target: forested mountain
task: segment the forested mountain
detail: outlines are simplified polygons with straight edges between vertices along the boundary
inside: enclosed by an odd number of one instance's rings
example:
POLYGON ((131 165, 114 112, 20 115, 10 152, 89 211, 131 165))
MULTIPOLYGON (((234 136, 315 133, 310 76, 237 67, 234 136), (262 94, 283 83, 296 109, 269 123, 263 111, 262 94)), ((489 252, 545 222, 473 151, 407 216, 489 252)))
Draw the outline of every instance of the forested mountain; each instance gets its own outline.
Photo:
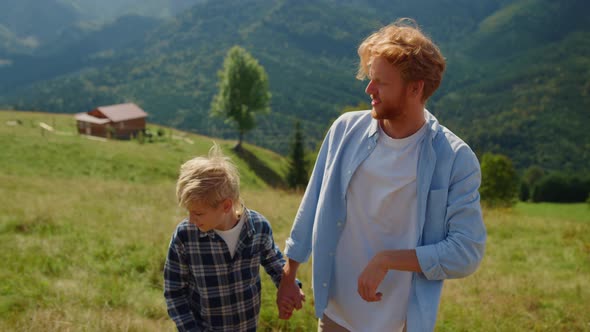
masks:
POLYGON ((173 16, 198 3, 206 2, 208 0, 103 0, 99 1, 93 0, 58 0, 63 3, 67 4, 76 9, 84 18, 89 19, 110 20, 117 17, 127 15, 139 15, 163 18, 173 16))
POLYGON ((465 47, 449 55, 451 64, 449 71, 451 78, 432 105, 441 119, 463 137, 479 152, 487 151, 508 154, 521 167, 537 164, 553 170, 590 170, 590 134, 587 129, 590 118, 590 23, 585 14, 590 7, 590 3, 579 0, 561 2, 537 0, 515 2, 501 9, 481 22, 478 29, 464 43, 465 47))
POLYGON ((47 41, 53 38, 64 28, 78 21, 79 15, 75 9, 65 4, 58 0, 46 0, 42 1, 34 0, 0 0, 0 59, 7 54, 30 54, 41 45, 47 41))
MULTIPOLYGON (((93 38, 92 34, 101 29, 103 24, 110 24, 123 16, 143 16, 153 18, 169 18, 178 14, 196 4, 205 2, 205 0, 68 0, 0 0, 0 58, 9 54, 28 54, 47 53, 45 48, 52 50, 67 46, 68 43, 93 38)), ((118 32, 128 33, 124 28, 118 32)), ((137 29, 142 29, 141 25, 137 29)))
MULTIPOLYGON (((590 4, 581 0, 558 2, 547 0, 415 0, 328 0, 308 1, 284 0, 204 1, 159 25, 154 20, 129 17, 69 39, 63 46, 58 43, 42 56, 14 57, 0 56, 0 105, 17 108, 74 113, 99 105, 127 101, 138 102, 149 114, 152 121, 215 136, 231 137, 232 131, 222 121, 209 118, 210 101, 216 90, 217 74, 226 52, 233 45, 243 46, 256 57, 268 72, 272 96, 270 116, 260 117, 258 128, 245 139, 284 153, 288 148, 295 118, 301 119, 308 143, 314 146, 343 107, 368 100, 363 91, 366 83, 354 80, 357 62, 356 48, 362 39, 373 30, 400 17, 413 17, 440 46, 448 60, 448 67, 443 84, 428 106, 449 128, 462 136, 480 153, 490 151, 508 154, 522 168, 535 164, 551 169, 589 170, 590 135, 583 126, 589 122, 590 58, 590 26, 584 16, 590 4)), ((59 2, 77 3, 81 7, 84 0, 59 2)))
POLYGON ((142 16, 123 16, 95 31, 87 30, 78 35, 69 29, 69 35, 64 37, 60 45, 50 45, 36 55, 23 55, 15 58, 11 66, 4 67, 0 79, 0 86, 9 91, 39 81, 43 81, 75 72, 88 66, 100 66, 120 61, 129 55, 135 46, 141 46, 140 42, 146 33, 158 25, 162 21, 142 16))

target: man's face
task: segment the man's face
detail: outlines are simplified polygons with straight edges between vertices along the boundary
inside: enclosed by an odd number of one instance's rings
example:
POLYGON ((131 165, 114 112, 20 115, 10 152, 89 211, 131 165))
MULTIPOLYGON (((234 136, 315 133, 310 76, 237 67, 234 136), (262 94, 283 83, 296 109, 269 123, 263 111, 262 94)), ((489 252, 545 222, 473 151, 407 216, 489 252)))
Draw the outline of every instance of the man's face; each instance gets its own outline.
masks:
POLYGON ((382 57, 374 57, 371 63, 369 73, 370 81, 366 88, 365 92, 372 97, 372 117, 379 120, 387 119, 392 120, 401 116, 407 111, 408 103, 408 84, 402 79, 401 74, 397 68, 382 57))
POLYGON ((222 230, 227 230, 229 214, 225 211, 223 202, 214 207, 202 201, 198 200, 189 203, 187 207, 189 214, 189 221, 198 227, 201 231, 206 232, 213 229, 222 230))

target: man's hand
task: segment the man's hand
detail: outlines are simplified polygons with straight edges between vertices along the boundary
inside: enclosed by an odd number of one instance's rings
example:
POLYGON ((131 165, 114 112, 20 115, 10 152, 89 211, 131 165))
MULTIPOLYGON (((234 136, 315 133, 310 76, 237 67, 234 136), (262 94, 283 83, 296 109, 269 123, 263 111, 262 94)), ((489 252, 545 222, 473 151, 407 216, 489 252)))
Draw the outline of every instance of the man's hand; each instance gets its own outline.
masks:
POLYGON ((415 249, 403 249, 401 250, 392 250, 382 251, 375 255, 367 265, 359 277, 358 282, 358 293, 366 301, 371 302, 380 301, 382 294, 376 291, 390 269, 404 271, 421 273, 422 270, 417 257, 415 249))
POLYGON ((384 263, 379 254, 376 254, 371 260, 358 278, 358 288, 357 290, 360 296, 367 302, 375 302, 381 300, 382 294, 377 292, 377 289, 385 277, 388 271, 387 267, 382 263, 384 263))
POLYGON ((298 285, 295 280, 296 273, 299 263, 289 259, 288 263, 285 265, 283 275, 277 293, 276 303, 279 310, 279 319, 289 319, 296 308, 298 310, 302 308, 302 304, 305 300, 305 295, 298 285))
POLYGON ((284 278, 281 282, 278 289, 277 294, 277 300, 276 300, 279 311, 279 319, 289 319, 295 309, 298 310, 302 308, 303 303, 305 300, 305 294, 299 287, 295 281, 290 281, 289 278, 284 278))

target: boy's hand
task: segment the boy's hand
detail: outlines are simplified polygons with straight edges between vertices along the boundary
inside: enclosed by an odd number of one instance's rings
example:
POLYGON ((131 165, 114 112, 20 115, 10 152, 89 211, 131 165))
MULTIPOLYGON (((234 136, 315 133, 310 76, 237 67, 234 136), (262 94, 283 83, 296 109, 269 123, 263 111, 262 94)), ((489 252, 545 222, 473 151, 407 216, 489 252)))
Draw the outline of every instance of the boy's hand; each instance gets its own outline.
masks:
POLYGON ((294 309, 298 310, 302 308, 302 304, 305 300, 305 295, 304 293, 295 282, 291 282, 289 278, 284 278, 281 282, 278 289, 277 294, 277 298, 276 302, 279 310, 279 318, 286 320, 290 318, 292 314, 294 309))

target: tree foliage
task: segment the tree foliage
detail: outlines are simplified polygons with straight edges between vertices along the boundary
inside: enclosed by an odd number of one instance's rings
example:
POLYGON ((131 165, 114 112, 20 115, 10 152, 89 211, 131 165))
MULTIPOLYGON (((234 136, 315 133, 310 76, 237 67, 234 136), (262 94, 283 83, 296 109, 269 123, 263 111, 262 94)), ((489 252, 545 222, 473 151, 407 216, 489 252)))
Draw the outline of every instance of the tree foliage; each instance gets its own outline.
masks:
POLYGON ((525 181, 531 188, 535 186, 545 175, 545 172, 540 166, 534 165, 526 169, 523 177, 523 181, 525 181))
POLYGON ((532 200, 535 202, 559 202, 563 203, 584 202, 588 197, 590 193, 590 178, 575 174, 567 174, 559 172, 552 172, 540 179, 532 191, 532 200))
POLYGON ((537 165, 533 165, 526 169, 524 173, 521 181, 520 192, 520 201, 527 201, 532 199, 533 192, 537 184, 545 175, 545 171, 541 167, 537 165))
POLYGON ((287 177, 288 184, 292 188, 298 189, 306 186, 308 182, 308 174, 305 156, 305 147, 304 138, 301 129, 300 121, 295 122, 295 132, 290 155, 289 166, 287 177))
POLYGON ((233 122, 239 133, 239 139, 236 149, 241 148, 241 144, 245 133, 253 129, 256 124, 255 117, 255 113, 268 113, 270 110, 269 104, 271 95, 269 91, 267 74, 264 69, 253 56, 249 54, 246 50, 238 46, 234 46, 228 52, 223 64, 223 68, 219 73, 218 91, 213 100, 212 105, 212 115, 225 117, 228 122, 233 122))
POLYGON ((492 206, 512 206, 516 201, 518 190, 518 177, 511 160, 506 156, 497 154, 487 153, 483 155, 481 164, 482 180, 482 184, 480 190, 482 201, 492 206))

